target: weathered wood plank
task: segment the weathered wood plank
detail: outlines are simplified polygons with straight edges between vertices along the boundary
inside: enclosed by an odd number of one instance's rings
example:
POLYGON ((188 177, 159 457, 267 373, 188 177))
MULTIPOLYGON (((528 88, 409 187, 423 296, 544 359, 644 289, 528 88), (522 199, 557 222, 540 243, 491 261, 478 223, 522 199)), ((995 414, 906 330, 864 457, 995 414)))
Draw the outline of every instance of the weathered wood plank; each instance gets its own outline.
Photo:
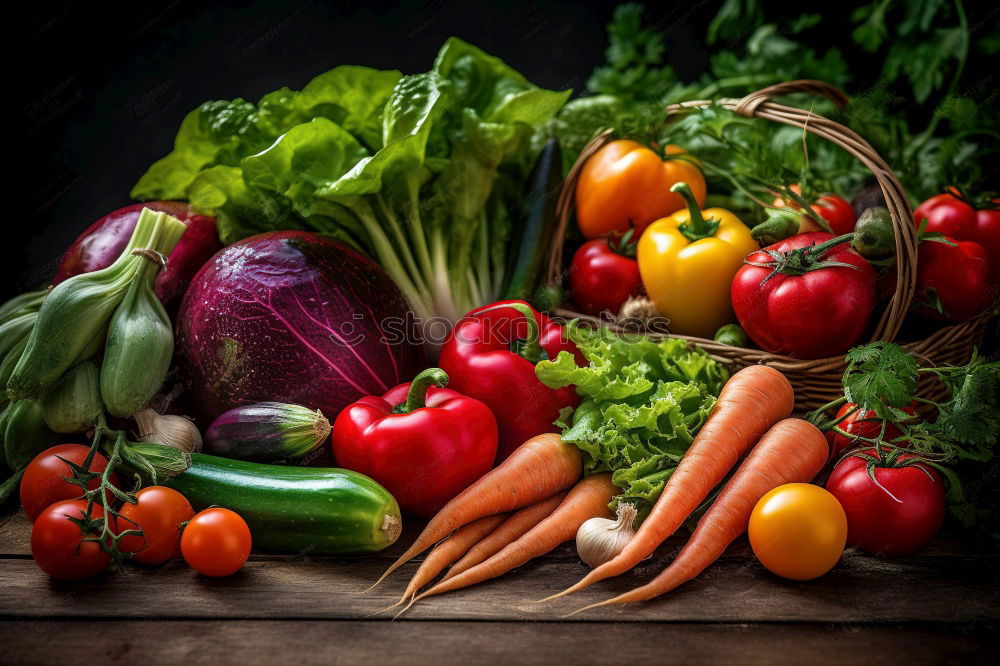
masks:
POLYGON ((857 627, 809 625, 696 625, 597 623, 586 626, 557 623, 426 622, 232 621, 115 622, 71 621, 0 622, 6 663, 19 664, 156 664, 279 663, 313 664, 350 663, 463 665, 472 663, 567 664, 646 664, 650 663, 747 664, 831 664, 996 663, 1000 656, 987 626, 879 626, 857 627))
MULTIPOLYGON (((370 594, 359 595, 385 568, 382 560, 340 558, 309 561, 250 561, 239 574, 226 579, 205 579, 179 562, 151 570, 134 567, 75 584, 50 580, 28 559, 0 559, 0 617, 131 617, 265 619, 360 619, 395 602, 417 565, 411 563, 370 594)), ((821 580, 799 583, 776 579, 751 558, 728 558, 717 563, 696 580, 665 597, 635 607, 598 609, 574 616, 573 620, 629 620, 705 622, 748 622, 781 621, 826 622, 986 621, 1000 618, 1000 557, 956 558, 950 564, 938 559, 881 560, 853 553, 821 580)), ((569 612, 635 586, 657 573, 666 561, 654 557, 626 576, 597 585, 566 599, 543 604, 534 601, 571 585, 586 571, 581 564, 549 559, 532 562, 500 579, 417 604, 407 616, 416 619, 459 620, 559 620, 569 612)))

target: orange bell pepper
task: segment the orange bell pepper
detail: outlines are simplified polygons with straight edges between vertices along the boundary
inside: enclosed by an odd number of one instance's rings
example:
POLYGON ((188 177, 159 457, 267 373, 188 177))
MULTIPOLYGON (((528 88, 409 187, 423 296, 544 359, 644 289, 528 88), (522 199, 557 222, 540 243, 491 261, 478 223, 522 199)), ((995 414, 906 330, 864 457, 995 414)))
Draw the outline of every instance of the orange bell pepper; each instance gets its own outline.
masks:
POLYGON ((684 182, 689 185, 699 206, 703 206, 706 194, 706 182, 700 170, 688 159, 673 158, 684 151, 675 145, 667 146, 665 152, 668 158, 664 160, 653 151, 632 140, 614 140, 600 149, 583 165, 575 191, 576 213, 579 227, 585 238, 591 239, 614 233, 622 234, 634 226, 636 238, 650 223, 685 207, 684 199, 669 189, 676 183, 684 182))

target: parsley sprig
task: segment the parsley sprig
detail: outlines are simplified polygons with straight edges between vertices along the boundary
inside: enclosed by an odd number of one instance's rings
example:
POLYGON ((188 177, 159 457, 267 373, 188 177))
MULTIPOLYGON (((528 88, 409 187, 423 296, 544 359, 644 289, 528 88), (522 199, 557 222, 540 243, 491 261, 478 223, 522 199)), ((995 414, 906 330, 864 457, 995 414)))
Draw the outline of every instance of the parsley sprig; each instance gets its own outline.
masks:
POLYGON ((976 509, 967 502, 961 481, 953 467, 966 461, 983 463, 992 461, 1000 433, 1000 361, 985 359, 975 351, 967 365, 921 366, 916 358, 897 344, 886 342, 874 342, 851 349, 846 356, 847 366, 843 379, 844 397, 825 405, 806 417, 825 431, 832 431, 864 443, 864 448, 874 450, 874 455, 854 452, 867 460, 872 479, 876 462, 881 466, 925 464, 938 470, 947 480, 949 502, 955 515, 968 524, 974 521, 976 509), (848 433, 838 427, 843 420, 859 411, 863 413, 872 412, 883 425, 876 437, 866 437, 848 433), (943 383, 947 397, 939 401, 917 396, 917 388, 920 381, 936 381, 943 383), (855 407, 840 418, 829 420, 827 412, 847 402, 856 403, 855 407), (914 404, 930 414, 928 418, 920 418, 903 409, 914 404), (894 423, 902 434, 890 439, 886 436, 888 423, 894 423))

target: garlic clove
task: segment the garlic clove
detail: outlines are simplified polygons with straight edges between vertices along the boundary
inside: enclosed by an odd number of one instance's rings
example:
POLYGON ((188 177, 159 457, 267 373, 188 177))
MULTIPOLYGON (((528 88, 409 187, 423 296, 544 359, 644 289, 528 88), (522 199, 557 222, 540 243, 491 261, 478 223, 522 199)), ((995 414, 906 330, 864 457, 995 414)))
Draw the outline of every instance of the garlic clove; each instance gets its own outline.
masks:
POLYGON ((186 417, 178 415, 162 415, 151 409, 147 408, 137 412, 134 416, 138 428, 140 441, 159 444, 173 447, 188 453, 196 453, 201 451, 203 444, 202 436, 196 425, 186 417))
POLYGON ((608 562, 622 552, 635 535, 633 524, 637 513, 636 506, 624 503, 617 506, 617 519, 592 518, 584 522, 578 530, 576 537, 577 552, 581 559, 592 568, 608 562))

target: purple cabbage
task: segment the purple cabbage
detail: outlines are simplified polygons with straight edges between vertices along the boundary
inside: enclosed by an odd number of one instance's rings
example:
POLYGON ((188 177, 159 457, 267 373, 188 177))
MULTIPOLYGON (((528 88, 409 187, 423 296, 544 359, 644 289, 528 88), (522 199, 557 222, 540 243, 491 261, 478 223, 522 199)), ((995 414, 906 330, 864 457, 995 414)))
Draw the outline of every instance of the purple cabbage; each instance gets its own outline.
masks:
POLYGON ((235 407, 258 402, 290 402, 335 417, 343 407, 362 396, 380 394, 409 379, 427 365, 421 341, 404 335, 409 310, 398 288, 377 264, 344 244, 304 231, 281 231, 253 236, 219 251, 194 278, 180 307, 177 324, 177 361, 189 392, 190 409, 207 422, 235 407))

